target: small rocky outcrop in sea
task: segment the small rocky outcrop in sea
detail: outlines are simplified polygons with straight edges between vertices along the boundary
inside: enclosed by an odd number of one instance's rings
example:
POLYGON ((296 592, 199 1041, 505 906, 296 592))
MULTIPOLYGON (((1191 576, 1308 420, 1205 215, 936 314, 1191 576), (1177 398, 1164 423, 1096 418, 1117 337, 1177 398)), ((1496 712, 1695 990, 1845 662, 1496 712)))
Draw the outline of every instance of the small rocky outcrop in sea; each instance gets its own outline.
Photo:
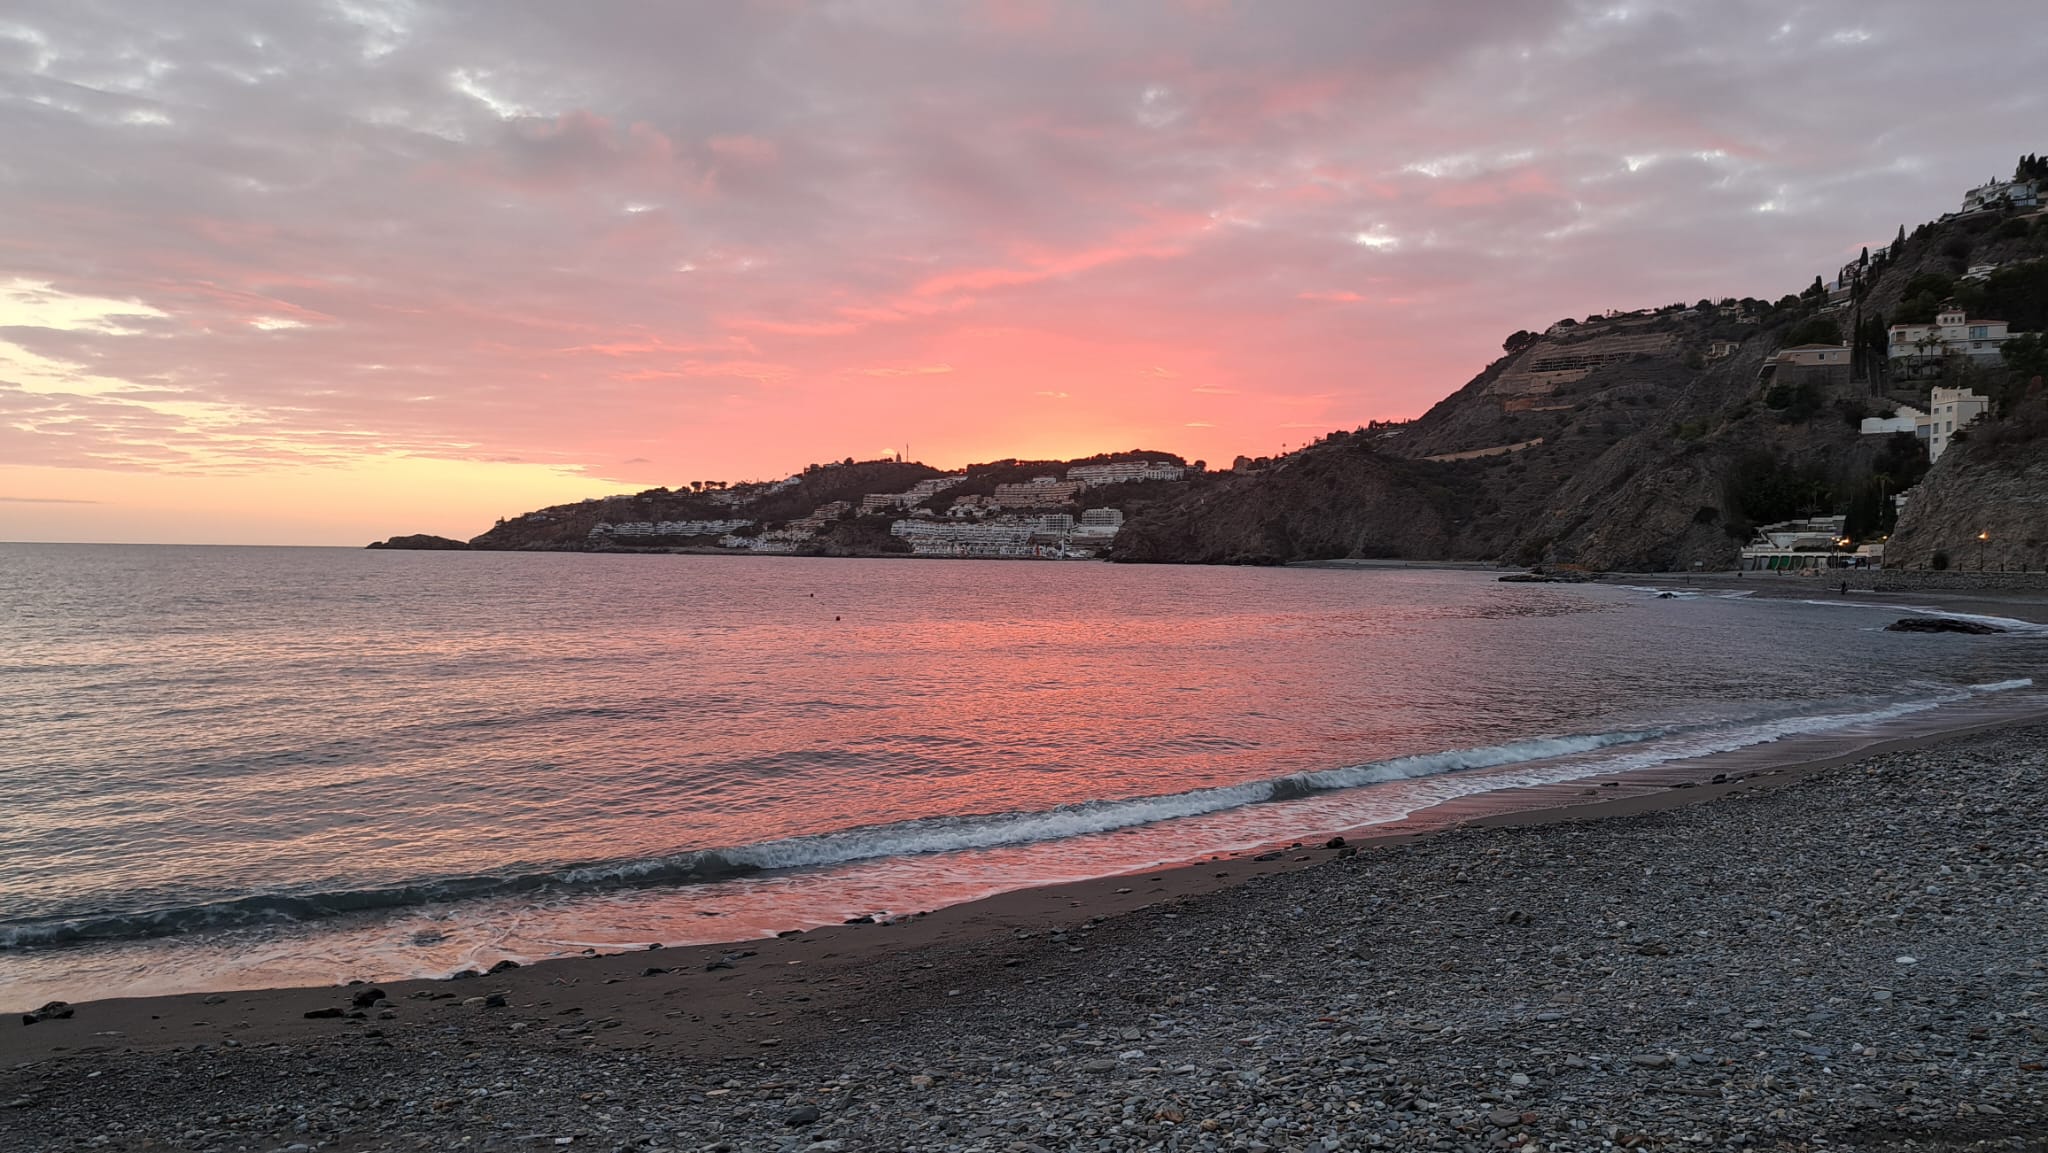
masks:
POLYGON ((1998 634, 2008 631, 2001 627, 1983 622, 1948 618, 1907 617, 1886 626, 1886 631, 1924 633, 1960 633, 1974 635, 1998 634))
POLYGON ((1588 583, 1598 580, 1596 575, 1582 570, 1572 569, 1559 569, 1555 570, 1538 567, 1527 572, 1506 574, 1498 578, 1499 581, 1509 583, 1588 583))
POLYGON ((411 535, 394 536, 384 541, 373 542, 366 547, 370 549, 383 549, 437 551, 468 550, 470 545, 462 541, 430 534, 415 534, 411 535))

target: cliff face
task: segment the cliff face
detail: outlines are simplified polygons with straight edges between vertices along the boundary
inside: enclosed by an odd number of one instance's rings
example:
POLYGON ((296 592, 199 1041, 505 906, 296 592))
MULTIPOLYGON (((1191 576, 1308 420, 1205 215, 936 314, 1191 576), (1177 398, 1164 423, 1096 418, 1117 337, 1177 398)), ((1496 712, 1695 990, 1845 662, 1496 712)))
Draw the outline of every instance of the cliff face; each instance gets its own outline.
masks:
POLYGON ((2037 399, 1999 436, 1981 428, 1949 448, 1912 495, 1886 548, 1886 568, 1935 568, 1938 552, 1952 569, 2039 569, 2048 564, 2048 409, 2037 399))
POLYGON ((1347 557, 1432 558, 1478 554, 1461 536, 1459 512, 1481 499, 1476 489, 1452 470, 1434 469, 1381 453, 1357 440, 1322 445, 1287 458, 1266 473, 1230 476, 1142 510, 1115 538, 1114 557, 1121 561, 1143 562, 1272 564, 1296 560, 1347 557))

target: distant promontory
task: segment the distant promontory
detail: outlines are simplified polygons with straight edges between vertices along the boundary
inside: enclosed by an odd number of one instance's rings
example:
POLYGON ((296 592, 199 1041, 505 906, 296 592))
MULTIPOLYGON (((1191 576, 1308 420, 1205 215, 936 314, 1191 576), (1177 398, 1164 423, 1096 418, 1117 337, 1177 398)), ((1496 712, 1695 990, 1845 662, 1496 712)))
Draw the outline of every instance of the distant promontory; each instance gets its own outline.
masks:
POLYGON ((469 550, 471 546, 463 541, 430 534, 415 534, 391 537, 387 540, 373 542, 365 547, 371 549, 434 551, 469 550))

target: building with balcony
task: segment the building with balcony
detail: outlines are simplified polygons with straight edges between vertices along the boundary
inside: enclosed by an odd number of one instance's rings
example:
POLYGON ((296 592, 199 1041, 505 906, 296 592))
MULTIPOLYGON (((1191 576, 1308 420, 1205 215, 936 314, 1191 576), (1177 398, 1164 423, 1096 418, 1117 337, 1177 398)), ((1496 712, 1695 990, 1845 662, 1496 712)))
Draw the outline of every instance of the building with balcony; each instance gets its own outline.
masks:
POLYGON ((2010 338, 2007 321, 1968 317, 1963 309, 1948 304, 1942 308, 1932 324, 1893 324, 1888 330, 1888 362, 1895 378, 1910 378, 1938 371, 1944 357, 1955 355, 1977 358, 1999 358, 2002 344, 2010 338))

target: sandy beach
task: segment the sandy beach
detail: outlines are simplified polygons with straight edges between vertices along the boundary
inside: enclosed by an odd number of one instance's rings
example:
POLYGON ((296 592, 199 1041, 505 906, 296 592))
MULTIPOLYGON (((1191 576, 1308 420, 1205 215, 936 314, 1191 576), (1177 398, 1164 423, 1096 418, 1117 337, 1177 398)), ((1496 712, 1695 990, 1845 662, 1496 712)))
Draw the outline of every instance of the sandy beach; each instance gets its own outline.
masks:
POLYGON ((1336 848, 1312 843, 1161 872, 1016 893, 886 924, 837 926, 764 941, 554 961, 462 979, 77 1003, 68 1016, 0 1026, 0 1147, 229 1149, 540 1148, 785 1150, 1286 1149, 1914 1148, 1951 1140, 2036 1149, 2048 1127, 2048 797, 2048 728, 2035 721, 1796 764, 1702 775, 1711 765, 1666 767, 1657 779, 1594 781, 1427 814, 1336 848))

